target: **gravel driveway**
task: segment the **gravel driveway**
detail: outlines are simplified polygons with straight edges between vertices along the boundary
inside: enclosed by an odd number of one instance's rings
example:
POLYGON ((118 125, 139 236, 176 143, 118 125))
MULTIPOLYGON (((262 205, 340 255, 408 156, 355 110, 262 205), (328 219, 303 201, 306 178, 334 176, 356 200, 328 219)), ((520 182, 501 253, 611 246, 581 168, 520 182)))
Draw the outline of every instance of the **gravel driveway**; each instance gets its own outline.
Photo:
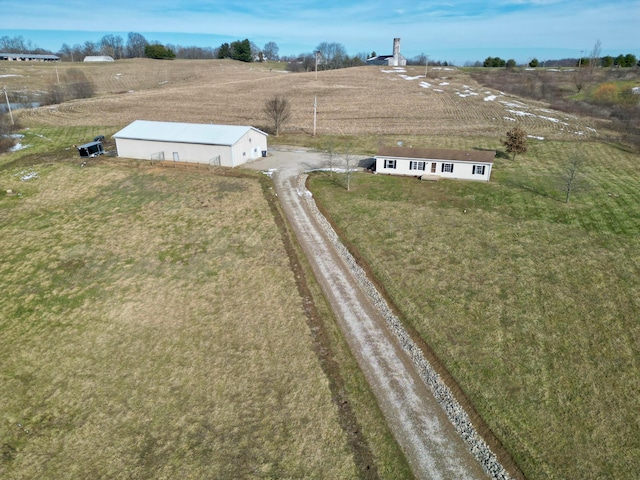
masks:
POLYGON ((304 187, 304 172, 324 165, 325 161, 321 154, 300 150, 284 151, 269 151, 271 155, 248 164, 249 168, 272 172, 278 197, 317 278, 330 302, 350 347, 375 394, 381 409, 393 433, 408 459, 417 478, 432 479, 455 479, 510 478, 481 438, 476 433, 467 416, 391 312, 384 300, 339 240, 330 225, 318 211, 311 195, 304 187))

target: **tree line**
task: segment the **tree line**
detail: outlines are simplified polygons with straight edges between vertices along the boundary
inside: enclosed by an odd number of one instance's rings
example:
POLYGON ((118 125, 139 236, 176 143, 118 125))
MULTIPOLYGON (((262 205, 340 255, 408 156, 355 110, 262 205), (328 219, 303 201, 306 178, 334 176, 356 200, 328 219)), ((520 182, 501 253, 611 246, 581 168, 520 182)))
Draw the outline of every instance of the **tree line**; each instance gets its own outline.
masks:
MULTIPOLYGON (((287 62, 287 68, 291 71, 311 71, 315 69, 324 70, 365 65, 367 58, 376 56, 376 52, 362 52, 349 56, 344 45, 334 42, 320 42, 313 52, 302 53, 298 55, 280 56, 278 44, 270 40, 261 48, 249 39, 239 40, 214 47, 204 47, 164 44, 158 41, 149 41, 140 33, 130 32, 125 39, 119 35, 107 34, 97 42, 87 41, 82 44, 70 45, 64 42, 58 52, 54 52, 37 47, 21 36, 12 37, 0 36, 0 52, 12 53, 57 54, 63 61, 80 62, 87 56, 110 56, 116 60, 128 58, 189 59, 222 59, 227 58, 245 62, 278 61, 287 62)), ((426 65, 428 57, 422 53, 406 61, 411 65, 426 65)), ((429 65, 438 66, 442 65, 447 66, 449 62, 429 61, 429 65)))

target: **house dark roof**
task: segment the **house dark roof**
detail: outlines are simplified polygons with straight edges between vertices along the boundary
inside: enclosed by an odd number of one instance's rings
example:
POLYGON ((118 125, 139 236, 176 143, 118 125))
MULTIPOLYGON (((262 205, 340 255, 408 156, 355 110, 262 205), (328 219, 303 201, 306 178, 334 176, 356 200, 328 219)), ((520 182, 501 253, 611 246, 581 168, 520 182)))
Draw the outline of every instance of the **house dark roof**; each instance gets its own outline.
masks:
POLYGON ((496 151, 470 150, 434 149, 403 147, 380 147, 376 157, 389 157, 415 159, 444 160, 461 161, 489 163, 493 163, 496 151))

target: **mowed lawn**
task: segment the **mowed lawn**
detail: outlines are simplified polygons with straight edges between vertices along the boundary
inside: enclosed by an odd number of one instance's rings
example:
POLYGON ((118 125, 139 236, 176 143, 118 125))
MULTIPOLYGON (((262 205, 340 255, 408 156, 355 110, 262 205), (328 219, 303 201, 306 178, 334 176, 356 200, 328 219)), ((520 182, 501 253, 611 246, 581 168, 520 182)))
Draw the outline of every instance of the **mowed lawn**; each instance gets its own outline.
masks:
MULTIPOLYGON (((496 435, 500 438, 529 479, 634 479, 640 470, 640 156, 600 143, 532 142, 530 152, 513 160, 497 158, 491 183, 454 181, 422 182, 416 179, 366 174, 353 175, 350 193, 325 172, 311 178, 311 190, 346 238, 368 262, 407 321, 414 326, 450 370, 496 435), (574 154, 586 160, 583 172, 590 188, 573 193, 568 205, 556 183, 567 159, 574 154)), ((464 139, 458 148, 490 147, 484 139, 464 139)))
POLYGON ((76 162, 0 169, 0 236, 2 244, 0 267, 0 477, 4 479, 75 478, 352 478, 357 475, 354 459, 331 398, 330 388, 315 355, 301 300, 280 235, 258 179, 218 176, 211 173, 95 164, 82 169, 76 162), (18 195, 4 194, 10 188, 18 195))

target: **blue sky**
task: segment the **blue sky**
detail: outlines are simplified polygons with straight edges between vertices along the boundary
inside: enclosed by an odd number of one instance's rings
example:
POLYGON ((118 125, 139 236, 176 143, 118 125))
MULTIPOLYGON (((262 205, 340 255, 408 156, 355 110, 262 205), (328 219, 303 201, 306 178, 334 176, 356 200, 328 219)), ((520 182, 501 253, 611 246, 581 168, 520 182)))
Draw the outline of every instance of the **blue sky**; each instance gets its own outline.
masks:
POLYGON ((277 42, 281 56, 310 52, 321 42, 340 42, 351 56, 361 52, 391 55, 393 37, 401 37, 401 52, 408 58, 424 53, 431 59, 453 62, 458 65, 492 56, 524 62, 534 57, 540 60, 579 57, 581 50, 586 55, 600 39, 603 55, 634 54, 640 58, 640 0, 492 0, 484 1, 461 0, 410 1, 406 0, 335 0, 313 1, 291 0, 248 0, 241 2, 214 0, 111 0, 102 2, 74 0, 0 0, 0 36, 21 36, 36 46, 57 51, 64 42, 71 46, 97 40, 107 34, 121 35, 126 42, 128 32, 141 33, 149 41, 186 46, 218 47, 221 43, 248 38, 261 48, 268 41, 277 42))

